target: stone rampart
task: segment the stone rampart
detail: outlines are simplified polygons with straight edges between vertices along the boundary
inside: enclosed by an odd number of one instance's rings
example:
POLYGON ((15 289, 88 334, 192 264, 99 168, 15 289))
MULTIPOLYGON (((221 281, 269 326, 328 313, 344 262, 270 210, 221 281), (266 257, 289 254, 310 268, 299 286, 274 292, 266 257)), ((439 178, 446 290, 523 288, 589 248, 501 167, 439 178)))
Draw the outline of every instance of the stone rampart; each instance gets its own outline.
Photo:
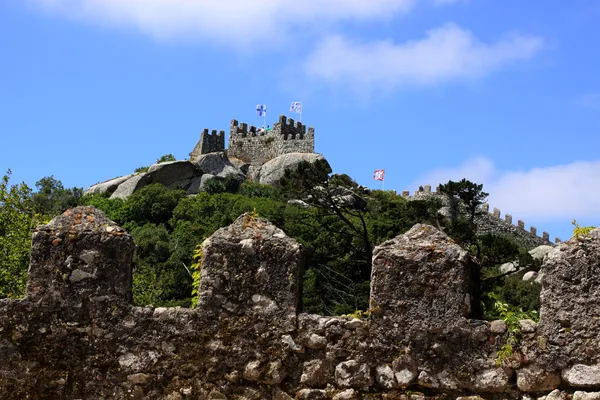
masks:
MULTIPOLYGON (((254 167, 258 167, 277 156, 290 153, 314 153, 314 128, 308 128, 303 124, 281 115, 278 122, 274 124, 271 130, 267 131, 244 123, 240 123, 235 119, 231 121, 229 141, 227 149, 227 156, 239 159, 254 167)), ((190 160, 194 161, 203 154, 225 151, 224 131, 213 130, 211 134, 205 128, 198 143, 190 154, 190 160)))
MULTIPOLYGON (((513 219, 511 214, 506 214, 504 218, 501 218, 501 212, 498 208, 494 208, 491 213, 489 209, 489 204, 483 203, 480 209, 481 213, 475 217, 475 221, 478 229, 478 233, 483 234, 490 233, 510 236, 515 238, 524 245, 530 247, 534 247, 551 244, 550 240, 550 236, 548 232, 543 232, 542 236, 538 236, 537 228, 533 226, 526 230, 524 221, 518 220, 516 224, 513 223, 513 219)), ((402 191, 402 197, 409 200, 426 198, 430 196, 438 196, 443 198, 445 195, 436 188, 433 192, 430 184, 422 186, 411 195, 410 191, 402 191)), ((555 238, 555 243, 561 243, 560 238, 555 238)))
MULTIPOLYGON (((130 304, 133 243, 130 236, 92 207, 77 207, 34 232, 28 294, 22 301, 0 300, 0 399, 40 398, 65 399, 355 399, 362 398, 413 399, 454 399, 477 395, 485 399, 515 399, 546 394, 559 399, 576 390, 600 391, 600 332, 597 328, 599 288, 600 230, 593 231, 588 239, 563 243, 549 255, 542 284, 542 322, 521 321, 522 339, 511 355, 496 363, 497 353, 507 341, 507 329, 503 321, 487 322, 473 319, 472 289, 476 284, 471 257, 444 234, 427 225, 419 225, 374 249, 370 318, 362 320, 350 317, 329 317, 300 313, 300 286, 303 264, 303 247, 267 221, 245 214, 204 241, 199 305, 197 309, 136 307, 130 304)), ((576 391, 575 400, 595 395, 576 391)))
POLYGON ((248 127, 245 123, 240 123, 236 120, 232 120, 230 128, 230 134, 227 152, 229 157, 237 158, 247 162, 254 166, 259 166, 272 159, 278 156, 289 153, 314 153, 314 128, 310 127, 307 130, 306 126, 300 123, 281 115, 278 122, 274 124, 272 130, 258 132, 257 128, 253 126, 248 127))

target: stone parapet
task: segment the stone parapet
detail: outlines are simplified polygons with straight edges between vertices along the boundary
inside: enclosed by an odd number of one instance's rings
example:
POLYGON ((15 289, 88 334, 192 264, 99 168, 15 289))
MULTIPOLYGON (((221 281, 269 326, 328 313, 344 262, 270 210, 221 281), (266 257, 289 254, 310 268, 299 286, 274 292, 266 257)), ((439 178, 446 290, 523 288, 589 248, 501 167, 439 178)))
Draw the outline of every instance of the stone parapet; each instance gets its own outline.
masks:
POLYGON ((541 322, 520 321, 522 339, 511 355, 497 360, 498 351, 507 343, 508 328, 505 322, 475 320, 472 291, 476 284, 471 258, 445 235, 428 225, 417 225, 408 232, 374 249, 370 317, 366 319, 312 315, 300 312, 300 286, 303 261, 302 246, 267 221, 245 213, 230 226, 220 230, 204 242, 199 305, 196 309, 139 307, 130 306, 132 243, 130 236, 90 206, 72 210, 35 231, 28 294, 23 300, 0 300, 0 398, 125 399, 357 398, 364 395, 373 398, 488 398, 519 399, 531 395, 563 396, 567 389, 583 400, 599 390, 598 367, 600 360, 599 338, 595 318, 599 308, 600 229, 579 240, 570 240, 551 252, 543 266, 541 322))

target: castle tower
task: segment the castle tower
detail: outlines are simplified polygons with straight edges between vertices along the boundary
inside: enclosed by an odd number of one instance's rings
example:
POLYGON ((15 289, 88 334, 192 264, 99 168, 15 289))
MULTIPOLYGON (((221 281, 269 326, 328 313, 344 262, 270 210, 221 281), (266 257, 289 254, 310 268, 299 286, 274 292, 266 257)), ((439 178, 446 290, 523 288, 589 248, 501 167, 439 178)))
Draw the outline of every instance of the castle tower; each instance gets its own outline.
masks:
POLYGON ((214 129, 210 135, 208 129, 204 129, 202 133, 199 141, 196 145, 193 150, 190 154, 190 159, 192 162, 200 156, 200 155, 215 152, 223 152, 225 149, 225 141, 224 136, 225 134, 223 130, 218 132, 214 129))

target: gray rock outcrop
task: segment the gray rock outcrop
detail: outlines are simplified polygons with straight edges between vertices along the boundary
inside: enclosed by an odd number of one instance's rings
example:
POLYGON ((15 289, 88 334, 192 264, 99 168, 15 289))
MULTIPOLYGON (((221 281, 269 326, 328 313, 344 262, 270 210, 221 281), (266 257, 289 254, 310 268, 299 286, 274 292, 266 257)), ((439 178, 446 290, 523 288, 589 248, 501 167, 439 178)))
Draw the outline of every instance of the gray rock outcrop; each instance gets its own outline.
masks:
POLYGON ((135 175, 136 174, 130 174, 128 175, 119 177, 103 182, 93 185, 84 191, 84 194, 99 194, 106 193, 111 194, 117 189, 119 185, 135 175))
MULTIPOLYGON (((534 260, 540 260, 545 261, 549 252, 556 248, 553 246, 545 245, 541 245, 534 248, 528 252, 534 260)), ((500 272, 502 273, 515 272, 519 271, 519 263, 517 259, 515 261, 502 264, 500 267, 500 272)))
POLYGON ((201 173, 190 161, 172 161, 151 165, 148 171, 153 183, 159 183, 168 188, 173 189, 186 189, 190 184, 192 179, 201 173))
POLYGON ((245 175, 231 163, 224 152, 215 152, 201 155, 193 163, 205 174, 221 177, 226 177, 229 175, 234 175, 241 181, 245 180, 245 175))
POLYGON ((118 198, 119 199, 124 199, 128 197, 136 191, 141 189, 146 186, 152 183, 152 177, 147 173, 140 173, 131 177, 120 184, 110 197, 112 199, 118 198))
POLYGON ((202 175, 202 171, 189 161, 173 161, 151 165, 147 172, 134 175, 129 178, 118 185, 117 189, 112 193, 111 198, 116 198, 125 199, 135 192, 152 183, 158 183, 170 189, 181 189, 186 190, 191 186, 194 181, 202 175))
POLYGON ((322 160, 326 161, 324 157, 320 154, 312 153, 288 153, 277 157, 263 164, 258 175, 258 179, 261 184, 276 186, 284 175, 286 169, 295 169, 301 162, 306 161, 312 163, 322 160))

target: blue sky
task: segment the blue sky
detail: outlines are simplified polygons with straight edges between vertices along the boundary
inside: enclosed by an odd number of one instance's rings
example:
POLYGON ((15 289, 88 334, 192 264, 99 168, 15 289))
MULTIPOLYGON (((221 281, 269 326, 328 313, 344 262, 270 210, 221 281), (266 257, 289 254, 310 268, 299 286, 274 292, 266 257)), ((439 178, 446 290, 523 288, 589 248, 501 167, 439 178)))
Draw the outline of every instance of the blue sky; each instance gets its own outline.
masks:
POLYGON ((414 190, 419 186, 467 178, 481 184, 490 195, 489 204, 521 220, 564 240, 570 236, 572 218, 584 225, 600 225, 600 57, 600 3, 596 0, 390 0, 254 0, 4 0, 0 2, 0 133, 0 170, 13 170, 13 182, 22 180, 32 186, 43 176, 53 175, 67 186, 84 186, 129 173, 168 152, 183 160, 189 155, 203 128, 227 130, 232 118, 252 124, 262 123, 253 111, 257 103, 267 103, 269 124, 282 113, 294 117, 288 110, 291 101, 304 101, 303 123, 315 127, 316 151, 325 155, 336 172, 348 174, 360 183, 377 189, 382 186, 371 178, 375 169, 386 169, 385 189, 414 190))

